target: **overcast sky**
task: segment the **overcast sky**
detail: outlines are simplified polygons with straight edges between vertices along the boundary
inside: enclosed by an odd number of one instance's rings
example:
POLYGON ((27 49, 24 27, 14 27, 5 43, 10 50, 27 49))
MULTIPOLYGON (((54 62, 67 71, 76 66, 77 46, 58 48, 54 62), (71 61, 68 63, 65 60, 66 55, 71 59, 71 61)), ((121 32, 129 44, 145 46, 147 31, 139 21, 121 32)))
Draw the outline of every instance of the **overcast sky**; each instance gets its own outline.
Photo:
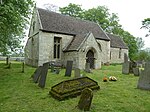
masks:
POLYGON ((148 47, 150 48, 150 37, 145 37, 147 31, 143 29, 140 29, 141 25, 142 27, 142 23, 141 21, 145 19, 143 18, 150 18, 150 0, 35 0, 37 4, 37 7, 41 7, 41 8, 45 7, 43 5, 48 3, 51 4, 55 5, 59 7, 63 7, 69 5, 67 4, 72 3, 80 5, 84 9, 88 9, 99 6, 103 6, 105 5, 110 11, 110 13, 117 13, 120 20, 120 24, 123 26, 124 30, 128 31, 129 32, 136 37, 142 37, 145 42, 145 48, 148 47))

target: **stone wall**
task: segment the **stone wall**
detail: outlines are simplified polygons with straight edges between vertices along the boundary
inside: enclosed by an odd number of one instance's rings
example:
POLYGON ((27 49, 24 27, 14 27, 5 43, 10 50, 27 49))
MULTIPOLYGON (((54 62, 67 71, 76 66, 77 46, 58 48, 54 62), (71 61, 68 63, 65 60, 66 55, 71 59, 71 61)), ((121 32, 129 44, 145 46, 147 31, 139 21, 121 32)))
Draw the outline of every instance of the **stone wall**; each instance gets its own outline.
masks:
POLYGON ((29 37, 25 47, 25 63, 32 66, 38 66, 39 52, 39 30, 41 27, 41 25, 38 17, 38 13, 35 9, 34 12, 32 16, 30 27, 29 31, 29 35, 28 35, 29 37))
POLYGON ((101 55, 100 55, 102 60, 102 64, 109 62, 110 62, 110 57, 109 59, 110 53, 110 41, 101 40, 97 40, 97 41, 99 44, 100 49, 101 51, 101 55))
POLYGON ((64 55, 64 59, 62 60, 63 62, 63 64, 66 68, 67 60, 72 60, 73 62, 73 68, 79 68, 79 52, 75 51, 71 51, 73 52, 65 52, 64 55))
POLYGON ((41 25, 40 21, 38 17, 38 13, 37 10, 34 10, 34 13, 33 13, 30 25, 29 33, 28 37, 31 37, 40 31, 38 30, 41 29, 41 25))
POLYGON ((52 61, 58 61, 56 60, 62 61, 64 60, 64 56, 63 49, 65 49, 69 43, 70 43, 73 38, 73 36, 60 34, 53 33, 49 33, 43 32, 41 30, 39 37, 39 49, 40 47, 39 54, 39 61, 38 65, 41 65, 46 62, 50 61, 54 60, 52 61), (61 41, 61 55, 60 57, 62 58, 58 59, 54 59, 53 57, 54 51, 53 53, 54 49, 54 37, 58 37, 62 38, 61 41))
POLYGON ((120 48, 110 48, 110 53, 111 51, 110 56, 110 63, 123 63, 124 61, 124 53, 128 54, 128 49, 121 49, 121 55, 119 59, 119 54, 120 48))
POLYGON ((39 40, 38 36, 40 35, 36 34, 38 35, 34 35, 34 36, 29 38, 25 47, 25 63, 29 65, 36 66, 38 65, 39 53, 39 40))

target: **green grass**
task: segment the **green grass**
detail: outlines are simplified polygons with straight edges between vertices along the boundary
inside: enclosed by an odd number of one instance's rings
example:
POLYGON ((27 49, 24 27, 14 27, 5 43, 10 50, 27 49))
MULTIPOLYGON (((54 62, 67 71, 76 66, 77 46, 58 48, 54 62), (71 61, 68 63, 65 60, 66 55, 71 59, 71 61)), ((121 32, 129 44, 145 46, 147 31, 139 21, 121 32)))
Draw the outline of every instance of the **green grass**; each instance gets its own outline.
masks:
MULTIPOLYGON (((12 63, 11 69, 6 69, 7 65, 6 66, 5 62, 0 62, 0 112, 83 112, 79 110, 78 110, 76 106, 77 106, 80 96, 63 101, 59 101, 53 98, 49 95, 49 92, 52 86, 64 80, 70 79, 74 77, 75 76, 69 77, 64 77, 65 69, 61 70, 60 74, 59 75, 53 74, 49 70, 47 78, 46 85, 44 89, 39 88, 37 84, 33 83, 32 79, 30 78, 32 74, 33 74, 35 70, 36 69, 28 66, 25 66, 25 73, 21 73, 21 63, 13 62, 12 63)), ((82 70, 82 74, 87 76, 97 81, 100 86, 101 90, 95 91, 92 93, 94 94, 90 112, 150 112, 150 91, 141 90, 136 88, 137 87, 138 77, 136 77, 132 74, 128 75, 125 75, 121 74, 121 65, 112 65, 110 66, 104 66, 99 70, 93 70, 93 73, 86 73, 82 70), (102 80, 104 76, 113 76, 117 77, 118 81, 114 82, 103 82, 102 80)))

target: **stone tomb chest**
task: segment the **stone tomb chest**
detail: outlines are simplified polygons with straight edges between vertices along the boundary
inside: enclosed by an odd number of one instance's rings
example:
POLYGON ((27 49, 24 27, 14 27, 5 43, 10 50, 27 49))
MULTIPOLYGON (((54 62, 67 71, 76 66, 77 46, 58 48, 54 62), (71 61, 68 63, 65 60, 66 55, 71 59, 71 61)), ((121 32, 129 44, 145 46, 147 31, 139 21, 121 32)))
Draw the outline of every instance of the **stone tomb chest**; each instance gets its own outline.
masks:
POLYGON ((93 90, 100 89, 100 88, 97 82, 92 79, 91 79, 88 77, 79 77, 81 78, 77 78, 69 80, 63 81, 52 87, 49 93, 55 98, 59 100, 63 100, 69 97, 75 97, 81 94, 82 90, 85 88, 89 88, 93 90))

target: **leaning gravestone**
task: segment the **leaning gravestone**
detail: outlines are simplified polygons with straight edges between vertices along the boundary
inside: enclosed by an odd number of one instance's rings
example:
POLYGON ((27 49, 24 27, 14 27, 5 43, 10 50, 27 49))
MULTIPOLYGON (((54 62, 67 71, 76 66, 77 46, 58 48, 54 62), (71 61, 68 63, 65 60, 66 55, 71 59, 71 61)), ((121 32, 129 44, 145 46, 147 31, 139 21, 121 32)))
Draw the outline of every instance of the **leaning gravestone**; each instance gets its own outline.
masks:
POLYGON ((80 69, 79 68, 75 68, 74 72, 75 78, 80 77, 81 77, 80 73, 80 69))
POLYGON ((69 60, 71 61, 67 61, 66 69, 65 76, 69 76, 70 78, 72 70, 73 61, 69 60))
POLYGON ((85 67, 85 71, 89 73, 91 72, 90 65, 91 64, 86 62, 85 67))
POLYGON ((41 73, 38 86, 42 88, 46 87, 45 86, 46 79, 49 66, 49 62, 45 63, 44 63, 42 67, 41 73))
POLYGON ((36 84, 37 83, 41 74, 42 68, 42 66, 39 66, 36 70, 33 75, 33 80, 36 84))
POLYGON ((145 66, 145 68, 142 72, 141 70, 141 74, 139 78, 137 88, 141 89, 150 90, 150 62, 147 62, 145 66))
POLYGON ((81 95, 78 105, 78 107, 80 110, 89 111, 91 106, 93 95, 92 90, 90 88, 86 88, 82 91, 81 95))

